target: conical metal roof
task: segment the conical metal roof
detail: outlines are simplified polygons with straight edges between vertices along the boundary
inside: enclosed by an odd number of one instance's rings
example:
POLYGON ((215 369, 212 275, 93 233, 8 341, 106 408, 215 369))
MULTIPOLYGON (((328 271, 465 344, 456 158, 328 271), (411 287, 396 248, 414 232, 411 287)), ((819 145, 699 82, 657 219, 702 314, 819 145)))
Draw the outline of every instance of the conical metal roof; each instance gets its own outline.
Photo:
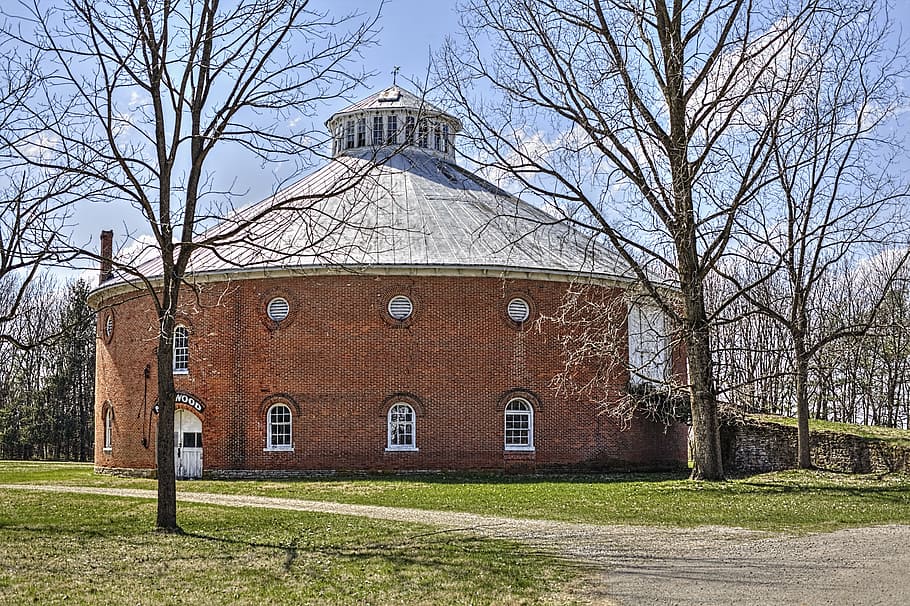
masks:
MULTIPOLYGON (((290 187, 227 218, 204 236, 225 238, 219 246, 195 251, 189 270, 194 274, 236 274, 253 271, 259 274, 282 270, 301 271, 338 268, 405 273, 428 269, 441 273, 458 270, 482 271, 486 276, 504 273, 581 275, 624 280, 633 276, 619 256, 551 216, 456 165, 418 148, 376 155, 342 155, 290 187), (324 199, 322 194, 345 189, 324 199)), ((152 277, 161 275, 160 260, 151 258, 137 268, 142 275, 152 277)))

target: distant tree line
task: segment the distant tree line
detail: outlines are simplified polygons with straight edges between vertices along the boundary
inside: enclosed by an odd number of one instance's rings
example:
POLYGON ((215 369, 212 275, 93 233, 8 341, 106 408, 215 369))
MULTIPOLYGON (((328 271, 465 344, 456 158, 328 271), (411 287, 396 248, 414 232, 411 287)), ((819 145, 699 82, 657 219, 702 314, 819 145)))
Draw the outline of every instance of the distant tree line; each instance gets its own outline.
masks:
MULTIPOLYGON (((95 315, 85 302, 90 286, 81 279, 61 287, 51 278, 44 276, 30 281, 22 293, 18 314, 4 329, 23 347, 0 340, 0 459, 43 459, 89 461, 93 459, 94 432, 93 425, 95 343, 95 315)), ((0 282, 0 298, 17 295, 20 291, 14 276, 8 276, 0 282)))
MULTIPOLYGON (((894 259, 886 256, 839 267, 830 271, 807 306, 806 332, 818 344, 808 358, 807 396, 811 415, 817 419, 910 429, 910 272, 904 264, 894 271, 894 259)), ((795 416, 796 394, 795 361, 791 335, 784 325, 743 298, 726 310, 725 321, 716 324, 713 340, 721 400, 727 403, 727 411, 735 414, 743 412, 795 416)), ((785 280, 776 275, 750 294, 764 306, 771 306, 792 296, 785 280)))

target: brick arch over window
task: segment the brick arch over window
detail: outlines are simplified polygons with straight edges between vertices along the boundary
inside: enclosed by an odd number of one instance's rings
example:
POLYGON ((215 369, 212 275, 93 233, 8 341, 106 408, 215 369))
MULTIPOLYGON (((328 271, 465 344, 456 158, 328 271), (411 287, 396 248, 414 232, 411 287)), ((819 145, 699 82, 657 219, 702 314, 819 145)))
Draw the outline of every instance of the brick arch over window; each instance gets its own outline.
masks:
POLYGON ((178 311, 174 317, 174 326, 182 325, 187 329, 189 336, 193 336, 195 332, 195 328, 194 324, 192 320, 193 314, 188 314, 183 311, 178 311))
POLYGON ((524 399, 533 407, 535 412, 541 408, 541 400, 537 394, 529 390, 521 388, 515 388, 507 391, 500 395, 497 404, 497 410, 503 412, 510 401, 516 399, 524 399))
POLYGON ((296 417, 302 413, 299 405, 293 397, 287 394, 282 393, 271 395, 262 400, 257 412, 257 418, 263 420, 269 409, 276 404, 283 404, 288 406, 291 410, 292 414, 296 417))
POLYGON ((399 392, 389 396, 383 400, 379 412, 384 419, 387 416, 390 408, 394 405, 400 403, 404 403, 410 405, 417 417, 425 417, 425 408, 421 399, 417 396, 413 394, 405 392, 399 392))

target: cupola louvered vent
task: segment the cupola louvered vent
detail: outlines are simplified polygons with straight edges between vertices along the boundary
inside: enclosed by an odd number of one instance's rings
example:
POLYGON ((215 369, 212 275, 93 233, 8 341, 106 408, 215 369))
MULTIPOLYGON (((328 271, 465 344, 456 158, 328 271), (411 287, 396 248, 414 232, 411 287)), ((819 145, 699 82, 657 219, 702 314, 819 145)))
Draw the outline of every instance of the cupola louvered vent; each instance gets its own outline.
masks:
POLYGON ((508 318, 517 323, 522 323, 526 321, 530 314, 529 304, 523 298, 514 298, 509 303, 507 309, 508 318))
POLYGON ((280 322, 286 319, 289 313, 289 304, 287 300, 278 296, 269 301, 267 308, 268 317, 275 322, 280 322))
POLYGON ((407 296, 399 295, 394 297, 389 301, 388 308, 389 315, 396 320, 402 321, 410 317, 413 311, 413 306, 411 301, 407 296))

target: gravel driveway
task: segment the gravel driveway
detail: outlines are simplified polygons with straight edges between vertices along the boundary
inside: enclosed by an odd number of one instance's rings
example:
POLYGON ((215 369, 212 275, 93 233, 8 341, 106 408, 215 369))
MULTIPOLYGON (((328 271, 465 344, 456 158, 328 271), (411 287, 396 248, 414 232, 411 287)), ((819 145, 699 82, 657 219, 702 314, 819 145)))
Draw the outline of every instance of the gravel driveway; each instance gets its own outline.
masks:
MULTIPOLYGON (((727 527, 702 527, 687 529, 634 526, 603 526, 505 518, 472 514, 261 497, 179 492, 178 501, 241 507, 255 507, 320 512, 429 524, 482 536, 524 541, 571 560, 589 565, 592 574, 571 590, 568 596, 587 603, 632 605, 665 604, 694 605, 830 605, 873 604, 902 606, 910 604, 910 525, 858 528, 805 536, 774 534, 727 527)), ((56 492, 103 494, 122 497, 155 498, 155 491, 64 486, 0 485, 0 489, 38 490, 56 492)))

